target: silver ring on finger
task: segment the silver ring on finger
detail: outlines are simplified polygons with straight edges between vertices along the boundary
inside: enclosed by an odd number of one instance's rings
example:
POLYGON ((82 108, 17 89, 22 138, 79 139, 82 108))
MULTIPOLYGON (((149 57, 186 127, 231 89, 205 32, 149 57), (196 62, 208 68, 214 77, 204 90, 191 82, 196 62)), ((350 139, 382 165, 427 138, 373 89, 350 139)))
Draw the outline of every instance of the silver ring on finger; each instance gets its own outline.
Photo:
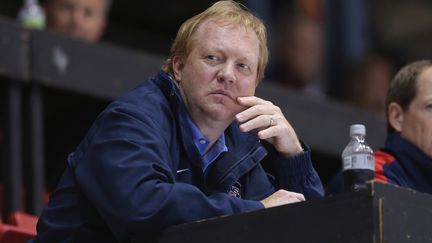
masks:
POLYGON ((273 116, 270 116, 269 127, 273 126, 274 125, 274 121, 273 116))

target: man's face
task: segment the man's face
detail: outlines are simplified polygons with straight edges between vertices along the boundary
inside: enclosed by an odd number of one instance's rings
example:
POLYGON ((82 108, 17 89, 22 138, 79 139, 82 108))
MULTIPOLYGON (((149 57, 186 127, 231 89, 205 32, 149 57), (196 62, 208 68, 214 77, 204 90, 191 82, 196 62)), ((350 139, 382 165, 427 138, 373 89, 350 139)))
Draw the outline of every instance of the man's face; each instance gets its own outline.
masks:
POLYGON ((106 8, 107 0, 50 0, 45 7, 47 18, 48 29, 67 35, 74 38, 91 42, 95 42, 99 40, 104 30, 106 23, 106 8))
POLYGON ((228 122, 232 121, 235 115, 246 108, 237 103, 236 98, 240 96, 250 96, 254 94, 257 83, 257 73, 259 50, 259 41, 255 33, 250 29, 234 24, 227 24, 211 21, 205 21, 198 29, 193 41, 189 55, 185 57, 175 57, 173 61, 174 76, 179 83, 179 86, 188 109, 194 119, 210 119, 214 121, 228 122))
POLYGON ((407 111, 404 112, 401 136, 417 146, 432 158, 432 68, 430 67, 423 71, 418 78, 417 89, 417 94, 411 103, 407 111))

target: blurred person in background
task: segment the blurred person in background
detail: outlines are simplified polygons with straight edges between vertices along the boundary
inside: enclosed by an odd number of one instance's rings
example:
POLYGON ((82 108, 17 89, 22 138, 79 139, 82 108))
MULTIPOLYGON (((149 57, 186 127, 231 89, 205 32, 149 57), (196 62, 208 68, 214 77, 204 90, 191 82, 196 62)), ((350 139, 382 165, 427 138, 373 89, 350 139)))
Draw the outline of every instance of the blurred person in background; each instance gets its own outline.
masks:
POLYGON ((77 39, 93 43, 99 41, 103 34, 107 24, 107 17, 111 4, 111 0, 46 0, 42 3, 46 13, 47 29, 77 39))
MULTIPOLYGON (((70 152, 85 133, 98 113, 107 105, 107 101, 93 98, 70 92, 65 92, 62 90, 51 90, 44 93, 45 106, 46 154, 46 182, 48 192, 52 191, 55 187, 63 171, 66 166, 65 159, 70 152)), ((47 24, 46 29, 73 39, 90 43, 96 43, 101 39, 108 22, 108 13, 111 7, 112 0, 46 0, 41 3, 46 12, 47 24)))
POLYGON ((304 13, 286 10, 285 12, 291 13, 289 18, 283 17, 279 24, 278 33, 275 37, 275 61, 274 66, 269 74, 269 79, 287 88, 298 91, 309 96, 317 98, 324 98, 325 92, 322 77, 324 52, 325 48, 324 39, 324 32, 322 20, 315 16, 311 16, 304 13))
POLYGON ((358 107, 368 111, 384 119, 386 116, 386 96, 391 80, 394 75, 394 67, 390 60, 381 55, 369 55, 359 63, 355 65, 353 71, 347 77, 348 92, 346 92, 347 97, 346 97, 349 102, 358 107))
MULTIPOLYGON (((423 60, 408 64, 399 71, 391 82, 390 87, 387 93, 386 102, 387 129, 388 133, 384 147, 375 151, 375 181, 393 184, 413 189, 418 191, 432 194, 432 60, 423 60)), ((342 173, 338 173, 330 184, 327 191, 329 195, 343 191, 342 173)))

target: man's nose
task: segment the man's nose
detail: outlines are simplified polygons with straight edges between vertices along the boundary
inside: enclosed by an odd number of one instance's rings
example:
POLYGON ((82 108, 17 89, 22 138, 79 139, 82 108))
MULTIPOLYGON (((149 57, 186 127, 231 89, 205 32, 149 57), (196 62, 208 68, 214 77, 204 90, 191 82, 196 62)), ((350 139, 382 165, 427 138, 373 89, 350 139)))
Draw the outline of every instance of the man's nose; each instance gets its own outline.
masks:
POLYGON ((223 82, 234 83, 236 79, 235 70, 235 64, 231 63, 224 63, 226 64, 222 65, 220 70, 219 70, 217 78, 219 82, 223 82))

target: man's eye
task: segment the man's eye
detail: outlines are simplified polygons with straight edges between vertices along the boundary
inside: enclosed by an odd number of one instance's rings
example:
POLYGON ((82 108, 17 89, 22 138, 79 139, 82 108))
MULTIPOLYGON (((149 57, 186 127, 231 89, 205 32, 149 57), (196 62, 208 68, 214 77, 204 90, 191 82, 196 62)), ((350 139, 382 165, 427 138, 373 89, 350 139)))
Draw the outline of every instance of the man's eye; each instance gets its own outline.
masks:
POLYGON ((242 69, 249 70, 249 66, 246 64, 241 63, 237 65, 242 69))
POLYGON ((215 56, 213 55, 209 55, 206 57, 208 60, 216 61, 219 59, 215 56))
POLYGON ((84 15, 87 17, 92 17, 96 15, 96 13, 93 9, 87 8, 85 9, 84 10, 84 15))

